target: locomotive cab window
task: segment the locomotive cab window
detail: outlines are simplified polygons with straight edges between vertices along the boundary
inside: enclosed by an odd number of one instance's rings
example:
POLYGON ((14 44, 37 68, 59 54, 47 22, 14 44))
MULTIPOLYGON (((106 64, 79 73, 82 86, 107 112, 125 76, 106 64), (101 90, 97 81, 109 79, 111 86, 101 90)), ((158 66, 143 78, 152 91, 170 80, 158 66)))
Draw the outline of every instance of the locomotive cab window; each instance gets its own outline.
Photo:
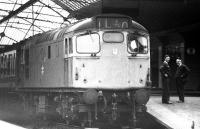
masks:
POLYGON ((147 49, 148 43, 147 38, 145 36, 137 35, 129 34, 128 37, 128 42, 127 44, 128 52, 132 54, 136 53, 141 54, 145 54, 147 53, 147 49))
POLYGON ((96 33, 91 34, 79 35, 76 39, 76 48, 78 53, 83 54, 87 54, 98 53, 100 50, 100 38, 98 34, 96 33))

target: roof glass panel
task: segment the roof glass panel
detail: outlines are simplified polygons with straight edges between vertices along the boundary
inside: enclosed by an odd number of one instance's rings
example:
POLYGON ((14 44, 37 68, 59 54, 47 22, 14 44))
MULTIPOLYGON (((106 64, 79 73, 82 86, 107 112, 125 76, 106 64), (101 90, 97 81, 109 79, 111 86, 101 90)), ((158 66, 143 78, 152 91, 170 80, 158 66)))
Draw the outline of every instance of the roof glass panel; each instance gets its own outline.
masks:
POLYGON ((92 4, 101 1, 99 0, 56 0, 63 4, 67 7, 74 11, 78 10, 84 7, 86 7, 92 4))

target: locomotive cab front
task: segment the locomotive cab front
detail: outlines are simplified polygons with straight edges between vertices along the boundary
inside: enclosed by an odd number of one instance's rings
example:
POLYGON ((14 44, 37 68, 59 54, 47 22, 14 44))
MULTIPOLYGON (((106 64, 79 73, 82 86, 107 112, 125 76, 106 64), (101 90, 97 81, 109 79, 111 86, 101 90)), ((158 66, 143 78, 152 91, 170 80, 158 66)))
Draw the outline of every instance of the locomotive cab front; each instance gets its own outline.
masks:
MULTIPOLYGON (((66 71, 65 73, 66 85, 70 87, 83 88, 106 89, 128 89, 141 88, 145 87, 148 79, 147 76, 149 74, 150 64, 149 40, 148 33, 134 29, 132 26, 132 22, 130 26, 130 21, 126 18, 117 17, 111 18, 96 18, 96 23, 94 28, 89 27, 80 31, 74 33, 70 38, 66 34, 65 43, 66 71)), ((82 26, 85 26, 84 22, 82 26)))
MULTIPOLYGON (((148 33, 144 27, 133 21, 129 17, 123 16, 108 16, 98 17, 98 16, 93 18, 85 20, 79 23, 72 29, 76 30, 65 35, 65 82, 67 87, 79 89, 84 89, 83 99, 85 103, 92 104, 89 102, 97 103, 98 96, 103 96, 106 101, 111 102, 114 96, 114 101, 117 97, 117 101, 125 100, 131 96, 134 101, 140 105, 145 105, 149 98, 149 93, 145 89, 149 86, 150 78, 150 50, 149 37, 148 33), (99 92, 98 94, 95 92, 99 92)), ((131 108, 126 110, 132 110, 131 108)))

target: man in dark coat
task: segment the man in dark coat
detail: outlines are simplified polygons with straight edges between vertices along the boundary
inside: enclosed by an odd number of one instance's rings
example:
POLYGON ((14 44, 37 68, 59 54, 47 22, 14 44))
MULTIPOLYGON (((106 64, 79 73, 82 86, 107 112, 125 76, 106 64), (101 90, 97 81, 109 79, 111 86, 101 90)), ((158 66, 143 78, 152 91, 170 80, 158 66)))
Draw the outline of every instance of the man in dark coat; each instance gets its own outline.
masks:
POLYGON ((178 66, 175 74, 176 84, 177 92, 179 97, 179 101, 177 102, 182 103, 184 102, 184 85, 186 84, 188 75, 190 71, 190 69, 184 64, 183 64, 181 59, 176 59, 176 62, 178 66))
POLYGON ((170 57, 169 55, 165 55, 163 64, 162 65, 160 68, 160 70, 162 78, 162 84, 163 88, 162 93, 162 103, 169 104, 170 104, 172 103, 168 100, 170 100, 169 85, 170 85, 171 71, 170 67, 168 63, 170 61, 170 57))

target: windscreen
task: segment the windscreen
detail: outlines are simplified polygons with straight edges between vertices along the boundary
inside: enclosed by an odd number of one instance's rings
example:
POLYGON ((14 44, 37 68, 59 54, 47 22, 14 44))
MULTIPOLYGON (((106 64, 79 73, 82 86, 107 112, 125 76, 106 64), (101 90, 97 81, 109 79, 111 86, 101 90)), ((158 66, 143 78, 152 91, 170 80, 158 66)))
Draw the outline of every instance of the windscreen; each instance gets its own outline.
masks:
POLYGON ((148 48, 148 42, 147 37, 139 35, 137 35, 129 34, 128 37, 128 45, 127 43, 128 47, 128 52, 131 53, 139 53, 144 54, 148 52, 147 46, 148 48))
POLYGON ((98 53, 100 50, 100 38, 98 34, 94 33, 95 34, 87 34, 78 36, 76 40, 76 48, 78 53, 87 54, 94 53, 98 53))

